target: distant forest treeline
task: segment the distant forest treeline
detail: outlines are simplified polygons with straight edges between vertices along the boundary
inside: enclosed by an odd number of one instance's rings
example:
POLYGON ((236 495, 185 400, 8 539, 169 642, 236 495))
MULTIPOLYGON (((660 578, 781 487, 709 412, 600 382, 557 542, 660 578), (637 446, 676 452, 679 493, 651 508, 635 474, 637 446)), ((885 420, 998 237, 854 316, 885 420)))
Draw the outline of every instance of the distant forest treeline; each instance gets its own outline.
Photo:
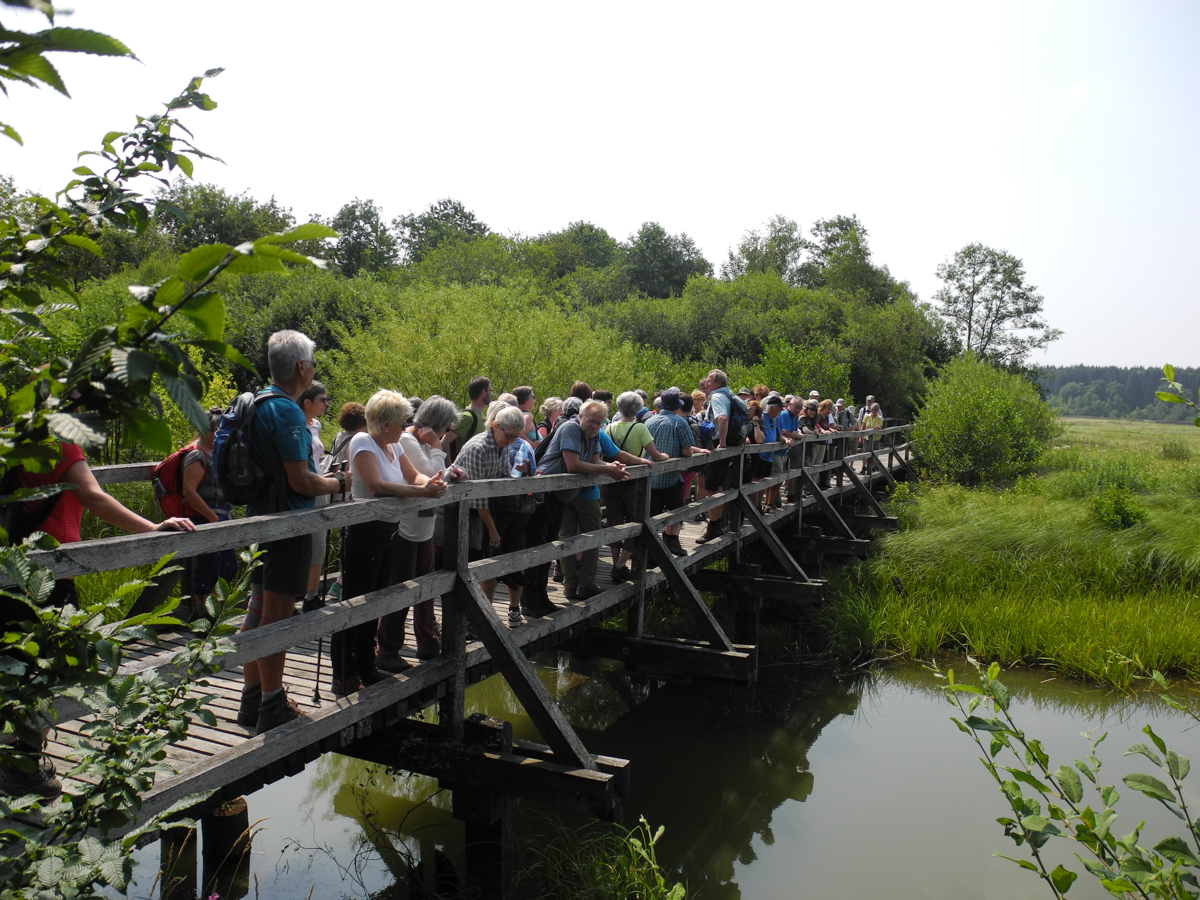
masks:
MULTIPOLYGON (((1128 418, 1158 421, 1190 421, 1195 415, 1186 405, 1165 403, 1155 398, 1155 391, 1162 389, 1162 368, 1128 368, 1109 366, 1079 366, 1047 367, 1041 371, 1039 382, 1048 402, 1064 415, 1090 416, 1112 418, 1128 418)), ((1175 368, 1175 380, 1183 385, 1187 396, 1195 398, 1200 379, 1200 368, 1175 368)))

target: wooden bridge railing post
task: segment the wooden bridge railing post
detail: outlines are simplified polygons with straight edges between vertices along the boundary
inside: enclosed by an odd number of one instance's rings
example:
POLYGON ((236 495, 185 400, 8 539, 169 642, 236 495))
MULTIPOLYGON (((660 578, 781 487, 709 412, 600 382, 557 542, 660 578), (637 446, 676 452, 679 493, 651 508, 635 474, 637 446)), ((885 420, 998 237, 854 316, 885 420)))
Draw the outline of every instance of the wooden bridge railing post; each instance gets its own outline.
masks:
MULTIPOLYGON (((627 614, 626 629, 631 636, 639 638, 643 635, 645 602, 645 577, 649 555, 646 535, 637 541, 633 555, 631 572, 638 585, 637 595, 627 614)), ((652 513, 652 478, 643 478, 639 487, 637 502, 642 522, 648 522, 652 513)))
POLYGON ((445 507, 443 552, 442 567, 458 573, 454 590, 443 597, 442 640, 442 656, 454 659, 454 670, 446 694, 439 703, 439 722, 455 740, 462 741, 465 710, 466 667, 466 620, 462 606, 472 599, 464 595, 467 590, 465 584, 469 554, 469 501, 463 500, 445 507))

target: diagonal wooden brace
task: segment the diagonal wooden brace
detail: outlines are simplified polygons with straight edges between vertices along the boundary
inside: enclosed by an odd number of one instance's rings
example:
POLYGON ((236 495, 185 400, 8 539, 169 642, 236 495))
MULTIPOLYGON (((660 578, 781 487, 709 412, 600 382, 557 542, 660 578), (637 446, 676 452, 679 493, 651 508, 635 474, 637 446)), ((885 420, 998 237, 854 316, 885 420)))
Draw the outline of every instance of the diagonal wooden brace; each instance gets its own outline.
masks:
POLYGON ((864 500, 876 515, 883 516, 887 516, 885 511, 870 491, 863 483, 859 477, 853 470, 849 463, 843 462, 843 468, 850 480, 864 500))
POLYGON ((871 457, 874 461, 878 470, 884 475, 885 479, 891 486, 895 486, 896 482, 888 467, 884 465, 877 452, 872 449, 871 457))
POLYGON ((857 535, 843 519, 835 507, 824 494, 816 481, 807 470, 801 470, 801 478, 812 493, 819 506, 834 525, 841 529, 845 536, 852 540, 857 539, 857 535))
POLYGON ((773 529, 766 523, 757 507, 746 494, 739 491, 738 502, 747 518, 763 542, 783 568, 786 575, 799 581, 807 583, 812 581, 783 544, 773 529))
POLYGON ((584 769, 595 770, 595 761, 547 691, 521 650, 512 639, 507 627, 502 625, 486 595, 475 579, 460 576, 461 588, 454 596, 462 601, 462 611, 492 657, 492 662, 498 668, 539 731, 552 749, 557 760, 584 769))
POLYGON ((720 651, 733 651, 733 644, 717 622, 713 614, 685 574, 679 569, 674 556, 667 547, 660 536, 647 520, 643 535, 649 555, 649 563, 658 566, 666 577, 670 588, 675 592, 684 608, 692 615, 700 630, 703 638, 720 651))

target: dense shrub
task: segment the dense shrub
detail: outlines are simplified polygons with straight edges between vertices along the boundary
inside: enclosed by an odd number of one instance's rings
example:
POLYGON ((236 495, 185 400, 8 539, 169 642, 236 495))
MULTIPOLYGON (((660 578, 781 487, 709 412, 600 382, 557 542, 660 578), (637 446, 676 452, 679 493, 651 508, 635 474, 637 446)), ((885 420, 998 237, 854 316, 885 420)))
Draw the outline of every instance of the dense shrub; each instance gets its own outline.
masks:
POLYGON ((1128 490, 1117 487, 1108 487, 1090 499, 1089 508, 1093 519, 1102 526, 1116 530, 1123 530, 1146 520, 1147 514, 1145 510, 1128 490))
POLYGON ((1039 397, 1035 387, 1021 377, 996 369, 968 354, 949 363, 931 388, 919 413, 912 435, 923 465, 932 472, 965 485, 996 483, 1032 472, 1041 453, 1059 431, 1053 412, 1039 397))

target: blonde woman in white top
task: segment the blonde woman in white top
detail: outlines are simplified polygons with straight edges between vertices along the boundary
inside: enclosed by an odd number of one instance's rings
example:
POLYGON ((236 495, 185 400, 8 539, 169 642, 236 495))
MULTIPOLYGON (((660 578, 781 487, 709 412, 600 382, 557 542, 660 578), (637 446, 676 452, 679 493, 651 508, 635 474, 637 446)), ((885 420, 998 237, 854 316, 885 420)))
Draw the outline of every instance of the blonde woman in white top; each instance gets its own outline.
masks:
MULTIPOLYGON (((442 440, 459 418, 460 412, 451 400, 435 395, 423 401, 412 424, 399 437, 399 447, 404 457, 422 477, 433 478, 445 468, 447 457, 442 440)), ((433 509, 403 513, 399 521, 395 540, 390 583, 397 584, 434 571, 435 558, 433 509)), ((378 621, 376 666, 383 671, 401 671, 409 666, 399 654, 405 640, 408 609, 382 616, 378 621)), ((427 600, 413 606, 413 623, 418 659, 432 659, 440 653, 434 610, 434 600, 427 600)))
MULTIPOLYGON (((418 472, 397 442, 411 413, 411 406, 401 393, 380 389, 366 403, 367 431, 351 438, 348 455, 354 472, 353 499, 360 500, 381 497, 441 497, 447 489, 439 475, 428 477, 418 472)), ((342 557, 345 597, 353 598, 384 588, 390 584, 393 538, 399 513, 384 519, 353 525, 347 528, 342 557)), ((369 621, 337 633, 331 639, 332 687, 334 694, 346 694, 379 681, 387 676, 375 666, 375 621, 369 621)))

